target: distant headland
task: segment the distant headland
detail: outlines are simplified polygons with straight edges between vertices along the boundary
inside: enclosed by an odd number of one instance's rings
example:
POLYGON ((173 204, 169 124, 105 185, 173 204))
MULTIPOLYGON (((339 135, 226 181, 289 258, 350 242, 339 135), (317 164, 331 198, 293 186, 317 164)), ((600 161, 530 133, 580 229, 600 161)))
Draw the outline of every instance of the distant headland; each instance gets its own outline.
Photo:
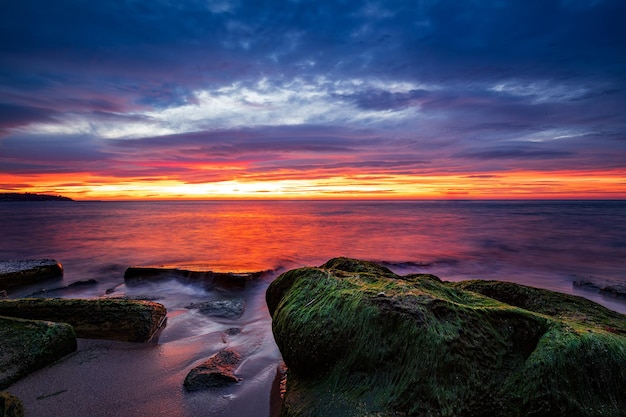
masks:
POLYGON ((57 195, 40 194, 28 193, 0 193, 0 201, 75 201, 68 197, 57 195))

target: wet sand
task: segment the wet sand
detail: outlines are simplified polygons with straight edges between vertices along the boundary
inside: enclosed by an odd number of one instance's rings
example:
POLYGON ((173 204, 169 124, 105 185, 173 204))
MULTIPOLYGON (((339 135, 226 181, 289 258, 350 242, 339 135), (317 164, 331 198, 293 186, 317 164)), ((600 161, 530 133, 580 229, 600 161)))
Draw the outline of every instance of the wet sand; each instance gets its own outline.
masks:
POLYGON ((220 417, 271 416, 272 391, 281 357, 271 334, 271 321, 265 305, 264 294, 268 281, 236 294, 245 297, 247 308, 242 317, 234 320, 205 317, 196 311, 185 309, 184 305, 194 301, 230 295, 204 292, 197 287, 173 282, 130 289, 120 288, 125 294, 134 291, 159 297, 168 309, 168 324, 157 339, 147 343, 134 343, 99 340, 79 339, 77 352, 17 382, 6 390, 23 400, 27 417, 48 416, 82 417, 87 416, 129 416, 138 417, 161 416, 178 417, 213 416, 220 417), (188 393, 183 388, 184 378, 191 369, 225 347, 234 348, 244 359, 235 373, 243 380, 237 384, 227 388, 188 393), (230 335, 224 332, 232 327, 241 328, 240 334, 230 335))

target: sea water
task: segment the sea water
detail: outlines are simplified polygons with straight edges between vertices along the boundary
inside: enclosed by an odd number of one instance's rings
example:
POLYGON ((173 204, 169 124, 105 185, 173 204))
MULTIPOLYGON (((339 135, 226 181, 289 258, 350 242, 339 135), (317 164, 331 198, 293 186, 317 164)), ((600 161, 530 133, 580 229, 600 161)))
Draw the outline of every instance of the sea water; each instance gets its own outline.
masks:
POLYGON ((161 265, 199 267, 220 271, 288 270, 295 267, 320 265, 332 257, 345 256, 382 262, 398 273, 422 272, 435 274, 444 280, 481 279, 505 280, 585 296, 621 312, 626 312, 625 300, 572 287, 578 277, 626 281, 626 201, 174 201, 148 202, 0 202, 0 259, 53 258, 64 264, 66 282, 95 278, 101 285, 90 290, 95 294, 118 282, 128 265, 161 265))

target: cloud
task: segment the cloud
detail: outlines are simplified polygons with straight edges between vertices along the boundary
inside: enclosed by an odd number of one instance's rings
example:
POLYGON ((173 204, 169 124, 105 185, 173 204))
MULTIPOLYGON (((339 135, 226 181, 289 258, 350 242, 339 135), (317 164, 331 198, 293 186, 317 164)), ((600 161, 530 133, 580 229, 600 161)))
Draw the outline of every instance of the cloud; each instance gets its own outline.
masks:
POLYGON ((0 103, 0 129, 7 128, 12 128, 30 124, 36 122, 48 122, 53 120, 51 116, 55 113, 52 110, 4 103, 0 103))
POLYGON ((42 173, 51 172, 82 172, 94 170, 99 162, 105 161, 108 157, 107 153, 101 150, 96 138, 81 136, 49 136, 44 139, 37 136, 11 136, 0 140, 0 172, 38 172, 42 173))
POLYGON ((482 151, 470 152, 459 155, 466 158, 485 160, 497 159, 495 160, 516 159, 558 159, 574 155, 574 152, 550 150, 528 149, 518 148, 516 149, 495 149, 482 151))
POLYGON ((626 121, 626 61, 622 58, 626 32, 620 17, 626 15, 624 1, 532 0, 522 2, 433 0, 405 1, 265 1, 215 0, 92 2, 30 0, 7 2, 0 17, 0 170, 7 172, 87 171, 120 179, 126 176, 148 181, 161 175, 195 183, 219 179, 340 175, 431 175, 457 173, 476 179, 510 170, 599 169, 624 166, 626 121))

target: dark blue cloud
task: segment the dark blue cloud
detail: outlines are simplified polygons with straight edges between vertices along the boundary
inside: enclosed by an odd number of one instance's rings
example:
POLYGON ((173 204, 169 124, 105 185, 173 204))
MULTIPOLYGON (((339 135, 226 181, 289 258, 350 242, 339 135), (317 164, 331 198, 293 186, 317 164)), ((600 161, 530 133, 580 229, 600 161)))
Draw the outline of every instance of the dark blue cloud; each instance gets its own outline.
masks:
POLYGON ((466 154, 460 155, 465 158, 474 158, 482 160, 486 160, 495 159, 499 160, 506 159, 557 159, 572 156, 573 152, 551 150, 531 149, 516 147, 517 148, 499 149, 495 149, 464 153, 466 154))
POLYGON ((55 113, 49 109, 43 109, 35 107, 17 105, 15 104, 9 104, 0 102, 0 129, 20 126, 29 124, 34 122, 49 121, 51 120, 51 115, 55 113))
POLYGON ((94 163, 107 160, 111 156, 101 150, 96 138, 86 136, 64 135, 49 135, 44 139, 37 136, 22 136, 16 135, 0 140, 0 172, 6 173, 15 172, 36 172, 36 168, 39 167, 40 172, 83 172, 94 168, 94 163))
POLYGON ((175 71, 193 71, 189 80, 177 78, 175 82, 184 85, 213 81, 227 82, 229 74, 245 78, 278 71, 288 76, 330 74, 335 77, 373 75, 387 77, 444 79, 488 79, 518 75, 544 74, 566 77, 600 67, 617 78, 625 62, 618 57, 626 40, 620 17, 626 14, 626 5, 621 1, 580 2, 559 0, 499 1, 469 1, 439 0, 370 2, 301 1, 295 2, 256 1, 211 2, 201 1, 135 1, 89 2, 62 0, 53 2, 26 0, 4 4, 0 28, 0 49, 3 54, 37 54, 40 59, 67 61, 66 66, 82 66, 96 73, 95 62, 109 67, 108 72, 120 75, 132 70, 160 74, 175 71), (228 66, 228 71, 220 71, 220 65, 228 66), (206 69, 210 74, 198 74, 206 69))

